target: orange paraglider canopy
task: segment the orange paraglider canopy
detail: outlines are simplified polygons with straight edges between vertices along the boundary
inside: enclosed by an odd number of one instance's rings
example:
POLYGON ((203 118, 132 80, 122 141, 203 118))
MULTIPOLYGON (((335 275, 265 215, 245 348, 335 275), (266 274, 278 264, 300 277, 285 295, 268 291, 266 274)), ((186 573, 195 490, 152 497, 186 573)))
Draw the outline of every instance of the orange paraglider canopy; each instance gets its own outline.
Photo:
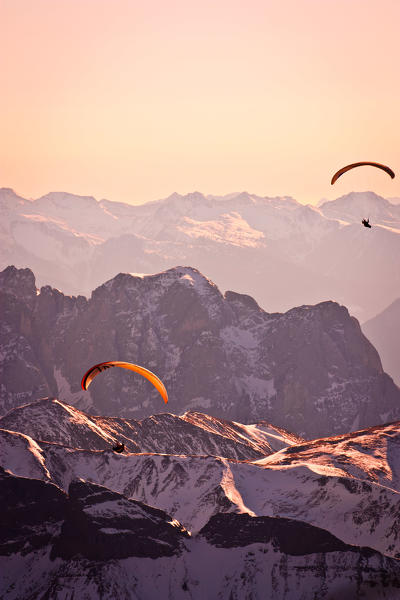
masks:
POLYGON ((82 379, 81 384, 82 389, 86 391, 94 378, 100 373, 105 370, 114 367, 118 367, 130 370, 138 373, 146 378, 156 387, 166 404, 168 401, 168 395, 165 387, 161 380, 153 373, 147 369, 138 365, 132 363, 119 361, 110 361, 97 364, 90 368, 85 374, 82 379))

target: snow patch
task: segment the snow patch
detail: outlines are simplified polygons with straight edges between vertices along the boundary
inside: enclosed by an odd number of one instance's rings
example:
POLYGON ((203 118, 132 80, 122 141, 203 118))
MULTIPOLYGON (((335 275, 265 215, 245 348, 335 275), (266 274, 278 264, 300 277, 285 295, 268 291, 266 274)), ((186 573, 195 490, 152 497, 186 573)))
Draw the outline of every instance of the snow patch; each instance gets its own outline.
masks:
POLYGON ((252 228, 246 220, 237 212, 221 214, 218 220, 200 221, 194 219, 187 216, 183 217, 183 224, 177 226, 177 230, 185 234, 190 238, 204 238, 219 243, 229 244, 242 247, 256 247, 260 245, 260 241, 265 237, 263 232, 252 228))

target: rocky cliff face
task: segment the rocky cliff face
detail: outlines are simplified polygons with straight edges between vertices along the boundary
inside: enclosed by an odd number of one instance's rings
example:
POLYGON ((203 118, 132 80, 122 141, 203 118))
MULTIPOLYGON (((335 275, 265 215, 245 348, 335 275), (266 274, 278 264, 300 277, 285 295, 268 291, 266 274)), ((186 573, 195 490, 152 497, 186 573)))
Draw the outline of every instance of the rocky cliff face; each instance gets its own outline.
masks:
POLYGON ((48 286, 36 291, 30 271, 8 267, 0 276, 0 306, 2 317, 2 379, 1 402, 2 412, 45 395, 58 396, 61 400, 98 414, 140 418, 152 413, 160 403, 159 395, 147 380, 117 368, 97 378, 86 393, 79 388, 82 375, 93 364, 107 360, 125 360, 144 365, 159 375, 166 385, 170 399, 168 408, 173 414, 195 409, 216 416, 249 423, 264 419, 308 438, 346 432, 359 427, 374 425, 400 417, 400 391, 383 371, 378 354, 361 332, 358 322, 348 314, 347 309, 333 302, 295 308, 285 313, 266 314, 249 296, 228 292, 223 296, 215 285, 193 268, 180 267, 152 276, 119 275, 95 290, 90 299, 70 297, 48 286))

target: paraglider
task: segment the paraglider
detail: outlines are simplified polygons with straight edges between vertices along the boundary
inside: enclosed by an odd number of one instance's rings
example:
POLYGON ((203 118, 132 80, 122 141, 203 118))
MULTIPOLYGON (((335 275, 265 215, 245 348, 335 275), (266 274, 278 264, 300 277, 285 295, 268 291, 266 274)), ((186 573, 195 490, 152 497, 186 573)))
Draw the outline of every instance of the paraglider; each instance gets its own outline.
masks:
POLYGON ((365 227, 370 228, 372 227, 369 222, 369 217, 368 219, 364 219, 361 221, 364 226, 365 227))
POLYGON ((93 380, 98 374, 107 369, 114 367, 118 367, 130 370, 138 373, 148 379, 156 388, 166 404, 168 401, 168 395, 165 387, 161 380, 153 373, 147 369, 138 365, 132 363, 120 361, 109 361, 107 362, 99 363, 90 368, 85 374, 82 379, 81 384, 82 389, 86 391, 93 380))
POLYGON ((387 173, 392 179, 395 177, 395 174, 391 168, 383 164, 374 162, 363 161, 361 162, 353 163, 346 166, 337 171, 333 176, 331 182, 332 186, 336 182, 339 177, 348 171, 354 168, 362 166, 372 166, 381 169, 387 173))
POLYGON ((125 447, 125 445, 123 444, 118 444, 112 448, 113 451, 117 453, 122 453, 124 451, 125 447))
MULTIPOLYGON (((362 162, 353 163, 343 167, 334 174, 331 180, 331 184, 333 185, 341 175, 354 168, 362 166, 372 166, 380 169, 384 171, 393 179, 395 175, 394 171, 389 167, 380 163, 365 161, 360 161, 362 162)), ((368 228, 372 227, 369 221, 369 216, 368 219, 362 219, 361 223, 362 223, 364 227, 368 228)))

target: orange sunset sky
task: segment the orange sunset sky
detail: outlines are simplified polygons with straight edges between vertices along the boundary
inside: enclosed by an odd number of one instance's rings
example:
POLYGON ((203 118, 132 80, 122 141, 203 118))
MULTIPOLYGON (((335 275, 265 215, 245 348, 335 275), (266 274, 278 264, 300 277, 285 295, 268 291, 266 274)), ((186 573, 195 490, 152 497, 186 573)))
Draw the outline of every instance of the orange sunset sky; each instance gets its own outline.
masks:
POLYGON ((1 72, 0 97, 0 187, 12 187, 19 195, 35 198, 50 191, 61 190, 136 204, 164 197, 175 191, 183 194, 195 190, 211 195, 245 190, 261 195, 290 195, 304 203, 334 198, 354 190, 372 190, 386 197, 400 197, 400 1, 393 0, 0 0, 0 50, 1 72), (390 165, 398 176, 393 180, 380 170, 364 167, 344 176, 332 187, 329 179, 341 165, 361 160, 379 161, 390 165))

